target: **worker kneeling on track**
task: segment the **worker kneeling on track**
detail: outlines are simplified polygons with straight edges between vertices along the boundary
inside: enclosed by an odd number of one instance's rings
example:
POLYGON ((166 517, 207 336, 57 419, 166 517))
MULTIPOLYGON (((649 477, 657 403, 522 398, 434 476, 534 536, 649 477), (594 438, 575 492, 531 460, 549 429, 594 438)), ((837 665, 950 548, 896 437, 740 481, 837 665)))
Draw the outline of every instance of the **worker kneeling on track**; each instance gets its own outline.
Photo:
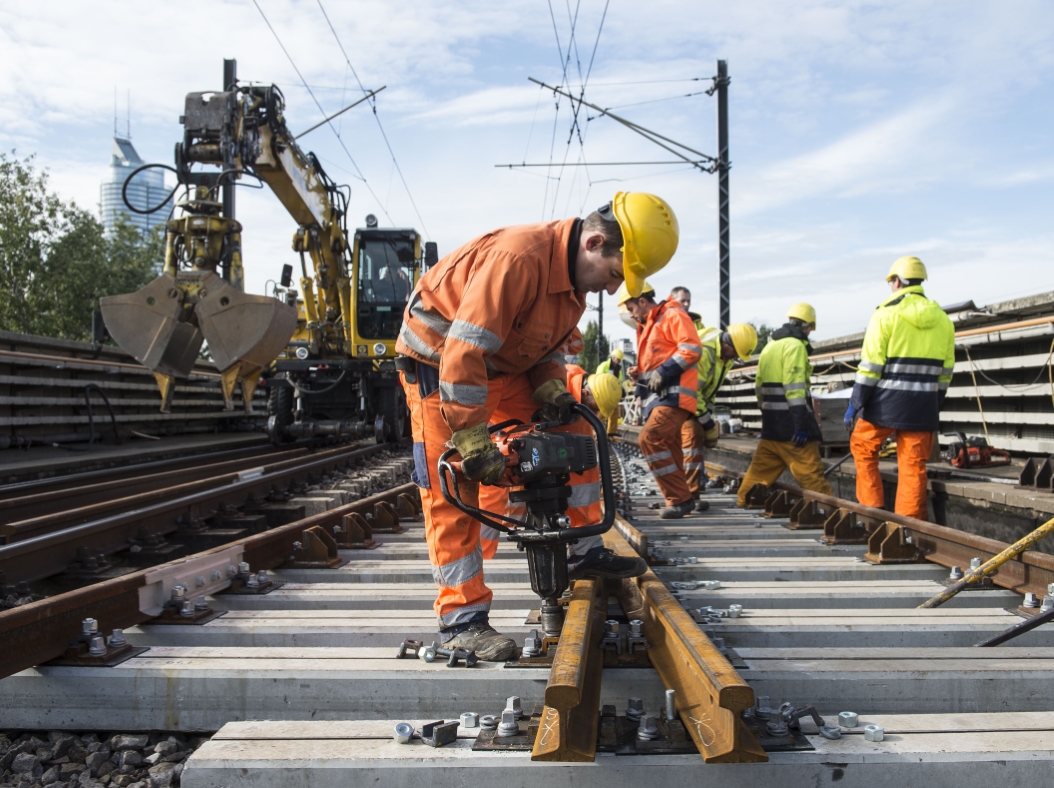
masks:
MULTIPOLYGON (((493 594, 485 584, 479 522, 446 501, 438 489, 437 464, 450 443, 462 455, 463 500, 490 511, 502 511, 491 504, 505 495, 493 485, 504 476, 506 462, 487 431, 487 424, 515 418, 527 422, 540 406, 544 419, 571 423, 575 399, 567 389, 563 350, 581 342, 576 326, 586 307, 585 293, 605 291, 612 295, 624 280, 631 292, 640 293, 645 277, 664 267, 676 250, 679 226, 669 205, 651 194, 619 192, 610 204, 584 218, 500 229, 481 236, 449 254, 422 276, 408 303, 396 350, 413 429, 415 480, 421 489, 426 535, 438 596, 435 604, 442 640, 447 646, 473 649, 480 659, 499 661, 516 656, 516 642, 489 627, 489 611, 493 594)), ((600 549, 589 564, 578 563, 572 576, 626 576, 626 559, 600 549)))
POLYGON ((785 469, 789 470, 802 489, 830 495, 832 490, 824 475, 824 468, 819 452, 820 430, 812 411, 809 390, 812 368, 808 359, 811 352, 807 337, 816 326, 816 312, 810 304, 800 303, 793 306, 787 314, 788 322, 772 333, 759 358, 755 386, 762 414, 761 438, 739 490, 738 503, 741 508, 745 505, 747 493, 756 484, 772 485, 785 469))
MULTIPOLYGON (((685 456, 685 472, 690 488, 701 490, 706 478, 704 449, 716 448, 720 435, 720 430, 711 413, 718 391, 735 361, 749 359, 757 344, 757 332, 751 324, 731 324, 725 331, 715 328, 707 328, 696 323, 702 353, 697 364, 698 383, 695 419, 703 429, 703 447, 695 448, 695 431, 682 428, 682 445, 685 456)), ((698 497, 696 511, 707 511, 709 503, 698 497)))
POLYGON ((875 309, 866 332, 854 388, 844 423, 852 433, 850 443, 857 474, 857 501, 869 507, 884 508, 885 496, 878 465, 880 445, 892 434, 896 435, 898 478, 895 513, 926 521, 927 517, 927 463, 939 425, 939 414, 955 367, 954 325, 937 303, 925 297, 921 283, 928 277, 924 264, 917 257, 903 257, 895 261, 886 279, 894 293, 875 309), (860 417, 853 428, 853 418, 859 413, 860 417))
POLYGON ((647 285, 638 297, 623 287, 617 300, 620 307, 625 305, 638 325, 638 361, 635 371, 638 395, 641 399, 645 424, 639 436, 640 448, 666 500, 667 506, 659 513, 662 519, 679 519, 692 511, 701 492, 702 471, 686 478, 684 463, 684 451, 702 450, 704 438, 702 425, 694 418, 697 399, 697 364, 701 351, 698 335, 690 317, 678 302, 672 299, 656 303, 654 289, 647 285), (687 430, 687 438, 682 440, 682 430, 687 430))
MULTIPOLYGON (((575 400, 589 408, 604 421, 616 410, 622 394, 622 388, 614 374, 589 374, 581 367, 570 363, 567 367, 567 387, 575 400)), ((572 528, 597 523, 602 519, 600 470, 598 466, 571 477, 568 513, 572 528)), ((605 576, 614 577, 613 570, 609 565, 614 554, 604 549, 601 535, 580 539, 568 546, 570 571, 573 576, 580 565, 609 569, 605 576)), ((525 521, 527 514, 526 503, 508 503, 508 487, 486 488, 487 507, 494 511, 504 510, 506 517, 525 521), (497 499, 504 495, 504 502, 497 499)), ((494 558, 498 549, 500 533, 489 525, 481 524, 482 553, 485 560, 494 558)), ((624 577, 639 576, 647 566, 641 558, 639 563, 630 559, 622 570, 624 577)), ((585 421, 577 421, 567 431, 588 435, 592 434, 585 421)))

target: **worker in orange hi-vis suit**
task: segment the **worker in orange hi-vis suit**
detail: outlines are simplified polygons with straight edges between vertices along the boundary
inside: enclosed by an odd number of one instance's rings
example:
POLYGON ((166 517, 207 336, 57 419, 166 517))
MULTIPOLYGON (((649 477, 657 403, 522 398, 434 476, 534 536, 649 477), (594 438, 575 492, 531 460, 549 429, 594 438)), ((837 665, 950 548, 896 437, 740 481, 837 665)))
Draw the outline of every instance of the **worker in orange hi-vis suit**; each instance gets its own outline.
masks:
MULTIPOLYGON (((545 420, 572 423, 575 399, 567 390, 562 348, 577 335, 576 325, 585 311, 587 292, 614 292, 624 281, 633 292, 641 291, 644 276, 665 266, 677 248, 678 221, 667 204, 651 194, 619 192, 610 204, 584 218, 500 229, 477 238, 446 256, 421 277, 408 303, 396 350, 413 429, 415 480, 421 488, 426 538, 438 593, 435 605, 442 640, 447 646, 473 649, 481 660, 507 660, 517 653, 516 643, 488 625, 492 593, 485 584, 479 522, 447 503, 434 485, 439 457, 450 443, 461 454, 461 495, 469 505, 486 504, 501 494, 487 488, 503 478, 506 464, 486 429, 488 424, 514 417, 527 422, 539 407, 545 420)), ((633 577, 647 570, 642 560, 617 556, 601 547, 576 564, 570 576, 633 577)))
MULTIPOLYGON (((587 406, 604 421, 616 410, 622 395, 622 387, 615 375, 608 373, 591 375, 578 365, 567 364, 567 385, 569 391, 578 402, 587 406)), ((571 491, 568 513, 573 528, 598 523, 602 520, 600 472, 598 467, 572 476, 569 484, 571 491)), ((507 517, 525 521, 527 513, 526 503, 508 502, 508 487, 485 487, 480 496, 486 496, 487 508, 493 511, 504 510, 507 517), (505 500, 493 500, 494 491, 505 500)), ((602 537, 598 535, 581 539, 569 545, 570 568, 574 569, 576 563, 589 554, 590 550, 603 547, 602 537)), ((481 524, 481 540, 484 559, 495 558, 501 533, 487 524, 481 524)), ((591 434, 592 430, 585 422, 579 421, 569 427, 569 431, 581 434, 591 434)))
POLYGON ((694 509, 702 474, 696 474, 696 491, 690 488, 685 474, 684 450, 702 449, 705 437, 702 428, 694 418, 697 392, 697 365, 701 352, 699 337, 691 319, 681 305, 672 298, 657 304, 654 290, 647 285, 637 298, 623 289, 616 298, 619 306, 625 305, 636 322, 641 325, 638 335, 638 363, 631 371, 637 383, 637 394, 641 399, 645 423, 638 438, 641 451, 666 499, 667 506, 660 513, 661 519, 675 519, 683 517, 694 509), (688 439, 682 440, 682 431, 689 418, 694 422, 688 439))

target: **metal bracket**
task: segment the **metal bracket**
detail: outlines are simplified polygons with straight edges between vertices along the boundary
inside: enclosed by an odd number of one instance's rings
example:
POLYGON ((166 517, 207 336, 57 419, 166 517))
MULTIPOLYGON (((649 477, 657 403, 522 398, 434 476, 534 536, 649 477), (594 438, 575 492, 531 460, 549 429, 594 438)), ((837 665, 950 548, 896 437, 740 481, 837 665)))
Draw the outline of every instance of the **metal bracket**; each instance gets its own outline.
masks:
POLYGON ((884 522, 872 532, 868 539, 868 550, 864 557, 866 561, 876 564, 907 563, 915 563, 923 560, 916 546, 912 537, 908 536, 905 527, 892 522, 884 522))
POLYGON ((374 505, 373 512, 366 517, 373 533, 400 533, 404 530, 400 524, 400 516, 396 508, 391 504, 385 501, 381 501, 374 505))
POLYGON ((829 517, 824 524, 824 536, 820 539, 824 544, 831 545, 866 544, 870 533, 881 524, 872 518, 860 515, 848 509, 841 508, 829 517))
POLYGON ((362 515, 354 513, 344 515, 341 526, 334 526, 333 535, 338 547, 342 549, 374 549, 381 544, 372 538, 372 528, 362 515))
POLYGON ((801 498, 791 509, 788 515, 788 522, 784 527, 793 530, 822 528, 831 514, 831 507, 818 501, 801 498))
POLYGON ((750 488, 746 495, 744 508, 749 509, 755 509, 764 508, 767 500, 771 493, 769 487, 762 483, 757 483, 750 488))
POLYGON ((332 536, 319 526, 313 526, 304 530, 300 541, 294 543, 294 550, 283 565, 286 568, 335 568, 345 563, 339 556, 337 543, 332 536))
POLYGON ((455 742, 457 738, 457 729, 460 725, 460 721, 453 721, 447 722, 440 720, 435 722, 422 725, 420 731, 420 735, 423 742, 428 745, 435 748, 441 747, 455 742))

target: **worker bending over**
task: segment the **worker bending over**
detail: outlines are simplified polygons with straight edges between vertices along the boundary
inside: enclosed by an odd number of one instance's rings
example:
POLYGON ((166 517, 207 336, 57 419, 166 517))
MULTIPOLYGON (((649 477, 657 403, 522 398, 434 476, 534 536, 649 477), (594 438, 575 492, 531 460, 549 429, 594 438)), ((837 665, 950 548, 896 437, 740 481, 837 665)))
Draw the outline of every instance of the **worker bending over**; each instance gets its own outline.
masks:
MULTIPOLYGON (((616 348, 611 351, 609 359, 599 364, 596 369, 597 374, 609 373, 614 375, 621 386, 626 380, 626 373, 625 354, 620 348, 616 348)), ((606 421, 606 431, 609 436, 617 433, 620 414, 617 405, 604 417, 606 421)), ((620 401, 623 392, 620 391, 620 401)))
MULTIPOLYGON (((751 324, 732 324, 725 331, 715 328, 697 327, 701 350, 697 366, 698 382, 695 418, 703 430, 703 447, 696 446, 695 430, 691 428, 687 420, 682 430, 682 442, 686 479, 690 489, 701 490, 706 477, 704 449, 711 449, 717 447, 720 431, 712 415, 716 394, 736 359, 747 360, 753 352, 757 344, 757 332, 751 324)), ((706 511, 710 505, 697 495, 696 511, 706 511)))
MULTIPOLYGON (((622 395, 622 387, 612 374, 589 374, 577 364, 567 364, 567 385, 570 393, 578 402, 589 408, 604 421, 616 410, 622 395)), ((602 518, 600 471, 598 466, 579 474, 572 475, 569 484, 571 491, 568 513, 573 527, 600 523, 602 518)), ((492 511, 504 510, 506 517, 525 520, 528 512, 525 503, 508 501, 509 487, 488 488, 488 508, 492 511), (491 498, 491 494, 504 497, 504 501, 491 498)), ((569 568, 575 570, 580 563, 589 559, 590 550, 603 547, 602 536, 582 538, 569 545, 569 568)), ((492 559, 496 554, 501 533, 487 524, 481 524, 481 538, 483 558, 492 559)), ((571 432, 592 435, 592 429, 583 421, 578 421, 569 428, 571 432)))
POLYGON ((903 257, 895 261, 886 279, 894 293, 879 305, 872 316, 865 335, 859 367, 844 424, 852 431, 850 445, 856 467, 857 501, 869 507, 884 508, 885 496, 878 466, 880 447, 886 438, 896 433, 898 476, 895 513, 926 521, 927 517, 927 479, 926 466, 939 425, 939 414, 955 367, 954 325, 937 303, 925 297, 921 283, 928 277, 924 264, 917 257, 903 257), (853 420, 857 413, 861 416, 853 429, 853 420))
MULTIPOLYGON (((450 442, 462 457, 462 497, 473 507, 501 494, 491 486, 505 475, 505 461, 489 434, 486 425, 512 418, 528 421, 540 407, 543 419, 571 423, 575 398, 567 391, 563 349, 579 336, 576 327, 586 307, 586 292, 614 292, 622 284, 639 294, 646 276, 664 267, 676 250, 679 226, 669 205, 651 194, 619 192, 610 204, 584 218, 506 228, 484 234, 449 254, 421 277, 408 302, 396 350, 413 431, 416 482, 421 488, 426 538, 438 595, 434 606, 444 644, 471 649, 483 660, 507 660, 517 653, 515 641, 495 631, 488 623, 492 594, 484 580, 479 522, 445 501, 437 486, 437 463, 450 442)), ((573 576, 627 577, 641 573, 643 562, 600 549, 576 565, 573 576)))
POLYGON ((666 499, 667 506, 660 513, 661 519, 678 519, 691 512, 700 493, 701 473, 696 476, 694 490, 685 475, 684 451, 701 450, 704 438, 702 427, 694 417, 697 399, 697 364, 701 352, 698 335, 687 313, 676 300, 669 299, 657 304, 654 290, 645 283, 645 289, 636 297, 626 288, 619 290, 618 303, 627 307, 630 314, 641 327, 638 332, 638 361, 634 372, 645 421, 639 437, 639 446, 666 499), (686 424, 690 439, 682 440, 681 433, 686 424))
POLYGON ((801 488, 830 495, 832 491, 826 479, 818 447, 820 431, 811 407, 809 388, 812 369, 808 359, 811 351, 807 336, 816 328, 816 314, 814 308, 805 302, 793 306, 787 314, 788 322, 772 333, 759 358, 755 384, 762 415, 761 438, 739 490, 738 505, 744 507, 747 493, 756 484, 772 485, 785 469, 789 469, 801 488))

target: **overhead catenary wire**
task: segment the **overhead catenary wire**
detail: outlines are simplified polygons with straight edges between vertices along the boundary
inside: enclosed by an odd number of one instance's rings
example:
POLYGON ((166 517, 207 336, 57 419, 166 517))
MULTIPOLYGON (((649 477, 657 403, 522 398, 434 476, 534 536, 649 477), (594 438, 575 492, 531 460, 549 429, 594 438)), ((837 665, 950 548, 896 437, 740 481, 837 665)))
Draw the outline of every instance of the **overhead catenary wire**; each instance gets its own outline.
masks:
MULTIPOLYGON (((429 233, 400 166, 377 112, 376 101, 372 100, 371 106, 382 137, 392 159, 395 169, 398 174, 425 236, 430 237, 429 233)), ((341 51, 347 65, 363 93, 367 93, 366 89, 359 78, 342 43, 338 34, 323 6, 321 0, 317 0, 320 9, 341 51)))
MULTIPOLYGON (((302 84, 320 111, 325 116, 325 111, 291 56, 257 0, 252 1, 283 52, 300 79, 302 84)), ((333 132, 342 148, 348 157, 358 174, 358 176, 387 218, 390 223, 395 224, 388 212, 371 186, 341 137, 330 120, 327 124, 333 132)))

